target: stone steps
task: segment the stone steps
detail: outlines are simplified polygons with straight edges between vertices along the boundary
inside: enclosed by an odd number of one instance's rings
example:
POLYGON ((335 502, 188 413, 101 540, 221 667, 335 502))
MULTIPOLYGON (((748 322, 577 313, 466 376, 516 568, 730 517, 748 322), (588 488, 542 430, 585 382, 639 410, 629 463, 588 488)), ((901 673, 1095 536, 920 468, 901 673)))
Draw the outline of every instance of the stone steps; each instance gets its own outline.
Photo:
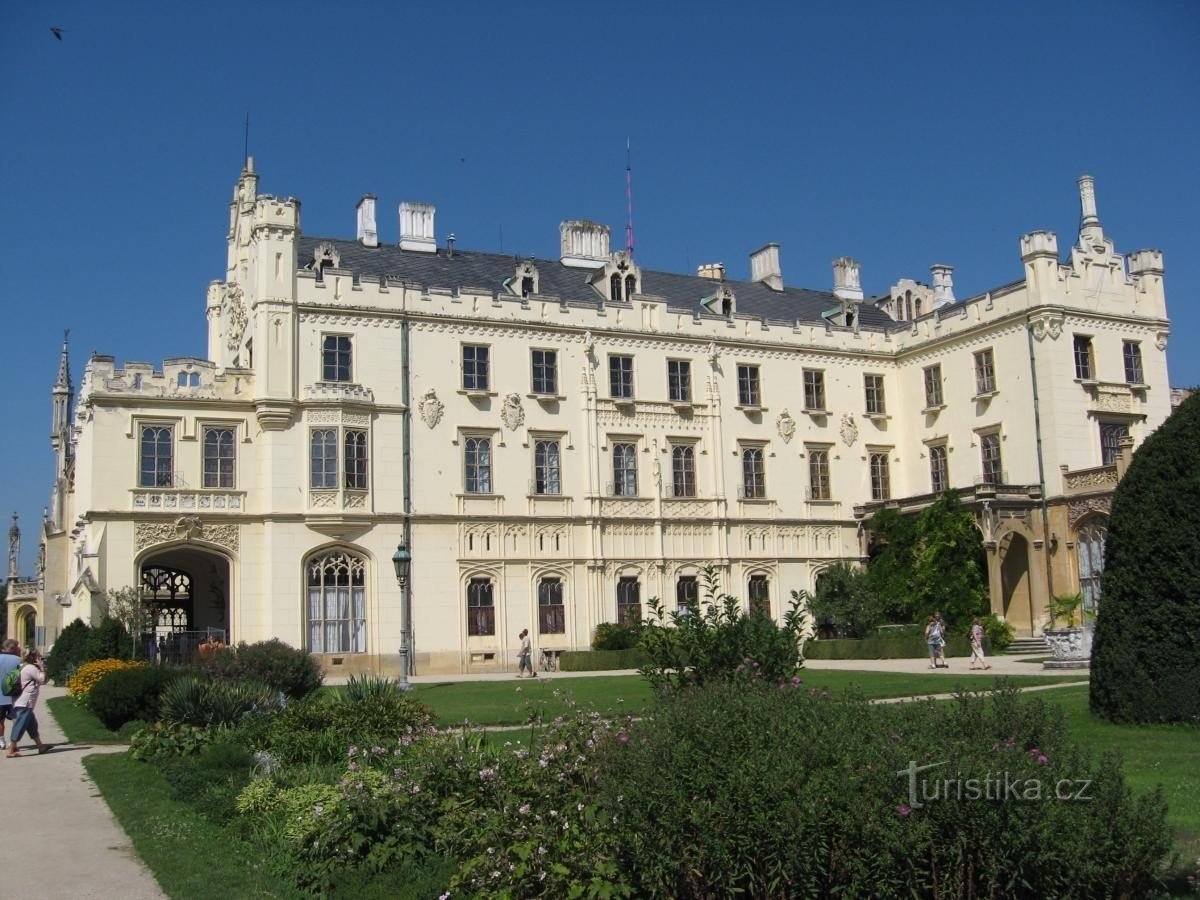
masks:
POLYGON ((1005 652, 1009 654, 1026 653, 1039 653, 1037 652, 1050 653, 1043 637, 1022 637, 1014 639, 1005 652))

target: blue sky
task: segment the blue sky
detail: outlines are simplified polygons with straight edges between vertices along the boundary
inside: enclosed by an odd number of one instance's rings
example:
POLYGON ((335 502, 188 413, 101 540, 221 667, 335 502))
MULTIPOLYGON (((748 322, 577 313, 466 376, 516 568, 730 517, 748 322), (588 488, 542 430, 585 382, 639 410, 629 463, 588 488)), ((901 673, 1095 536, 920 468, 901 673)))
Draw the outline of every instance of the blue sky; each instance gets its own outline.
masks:
POLYGON ((204 288, 223 274, 228 200, 241 163, 245 111, 263 191, 300 197, 306 233, 353 237, 355 203, 364 191, 379 195, 381 239, 397 239, 396 205, 403 199, 436 203, 439 239, 454 231, 460 247, 556 257, 559 220, 590 217, 613 225, 614 245, 623 240, 625 140, 633 143, 637 256, 642 266, 679 271, 722 260, 735 278, 748 276, 748 252, 777 240, 786 283, 820 289, 831 287, 830 259, 847 253, 861 260, 867 293, 880 293, 901 276, 927 281, 930 263, 953 263, 959 298, 1021 278, 1018 235, 1033 229, 1054 229, 1067 247, 1078 230, 1077 176, 1094 175, 1102 224, 1122 252, 1149 246, 1164 250, 1173 334, 1168 352, 1173 384, 1199 384, 1200 193, 1195 165, 1200 129, 1200 7, 1195 2, 714 4, 232 3, 74 3, 9 0, 0 4, 0 245, 5 259, 0 396, 7 439, 0 443, 0 511, 19 510, 25 527, 23 570, 32 570, 39 516, 50 489, 49 398, 63 328, 70 327, 75 377, 91 351, 146 361, 205 352, 204 288))

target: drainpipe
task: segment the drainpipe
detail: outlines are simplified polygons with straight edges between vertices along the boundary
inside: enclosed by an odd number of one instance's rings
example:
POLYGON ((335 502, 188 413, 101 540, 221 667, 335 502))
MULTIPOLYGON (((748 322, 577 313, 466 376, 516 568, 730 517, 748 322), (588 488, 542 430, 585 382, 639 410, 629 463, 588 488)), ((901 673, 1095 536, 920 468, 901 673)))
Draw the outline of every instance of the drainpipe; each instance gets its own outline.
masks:
MULTIPOLYGON (((1041 508, 1043 537, 1042 542, 1045 561, 1048 602, 1053 596, 1053 580, 1050 541, 1050 528, 1048 518, 1048 506, 1043 455, 1043 443, 1040 419, 1040 407, 1034 346, 1031 322, 1031 317, 1027 314, 1026 328, 1032 387, 1036 450, 1041 498, 1041 508)), ((1033 592, 1030 590, 1030 600, 1031 630, 1035 620, 1033 606, 1033 592)))
MULTIPOLYGON (((403 412, 402 423, 403 538, 404 545, 412 552, 411 502, 411 404, 409 322, 407 311, 407 289, 405 289, 401 316, 401 379, 403 412)), ((405 682, 408 676, 414 673, 412 663, 412 609, 411 598, 413 575, 411 570, 402 588, 401 629, 401 657, 402 677, 405 682)))

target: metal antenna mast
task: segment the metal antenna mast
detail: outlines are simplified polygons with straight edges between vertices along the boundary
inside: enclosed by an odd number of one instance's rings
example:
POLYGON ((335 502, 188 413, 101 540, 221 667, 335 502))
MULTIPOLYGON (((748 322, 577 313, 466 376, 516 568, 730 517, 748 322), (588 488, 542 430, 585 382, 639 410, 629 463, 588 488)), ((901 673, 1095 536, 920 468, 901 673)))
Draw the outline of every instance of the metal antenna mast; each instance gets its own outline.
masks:
POLYGON ((244 169, 248 161, 248 145, 250 122, 249 112, 247 111, 245 115, 244 130, 244 169))
POLYGON ((631 145, 629 138, 627 138, 627 157, 626 176, 627 198, 627 221, 625 229, 626 243, 626 250, 631 258, 634 254, 633 198, 632 186, 631 145))

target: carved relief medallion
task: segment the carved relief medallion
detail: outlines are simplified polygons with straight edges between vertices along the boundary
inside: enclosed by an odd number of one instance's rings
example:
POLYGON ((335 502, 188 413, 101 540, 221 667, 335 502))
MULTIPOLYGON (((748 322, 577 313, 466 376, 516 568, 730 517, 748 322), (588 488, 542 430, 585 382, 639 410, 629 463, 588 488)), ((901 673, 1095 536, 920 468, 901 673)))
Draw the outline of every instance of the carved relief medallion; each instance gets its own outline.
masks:
POLYGON ((510 393, 505 398, 501 413, 503 424, 510 430, 516 431, 523 423, 525 419, 525 412, 522 406, 520 395, 516 393, 510 393))
POLYGON ((858 438, 858 426, 854 418, 849 414, 843 414, 841 418, 840 433, 843 442, 848 446, 852 446, 858 438))
POLYGON ((785 443, 789 443, 795 433, 796 427, 796 421, 790 414, 787 409, 784 409, 777 418, 777 431, 785 443))
POLYGON ((426 391, 418 405, 419 413, 422 419, 430 429, 436 427, 442 417, 444 410, 444 405, 437 396, 436 389, 431 388, 426 391))
POLYGON ((135 543, 138 550, 161 543, 200 540, 221 546, 232 551, 237 551, 239 546, 239 527, 234 523, 204 524, 197 515, 179 516, 172 522, 135 522, 135 543))
POLYGON ((1047 336, 1056 341, 1061 336, 1063 323, 1063 317, 1057 314, 1047 313, 1031 319, 1030 326, 1033 335, 1036 340, 1041 341, 1047 336))

